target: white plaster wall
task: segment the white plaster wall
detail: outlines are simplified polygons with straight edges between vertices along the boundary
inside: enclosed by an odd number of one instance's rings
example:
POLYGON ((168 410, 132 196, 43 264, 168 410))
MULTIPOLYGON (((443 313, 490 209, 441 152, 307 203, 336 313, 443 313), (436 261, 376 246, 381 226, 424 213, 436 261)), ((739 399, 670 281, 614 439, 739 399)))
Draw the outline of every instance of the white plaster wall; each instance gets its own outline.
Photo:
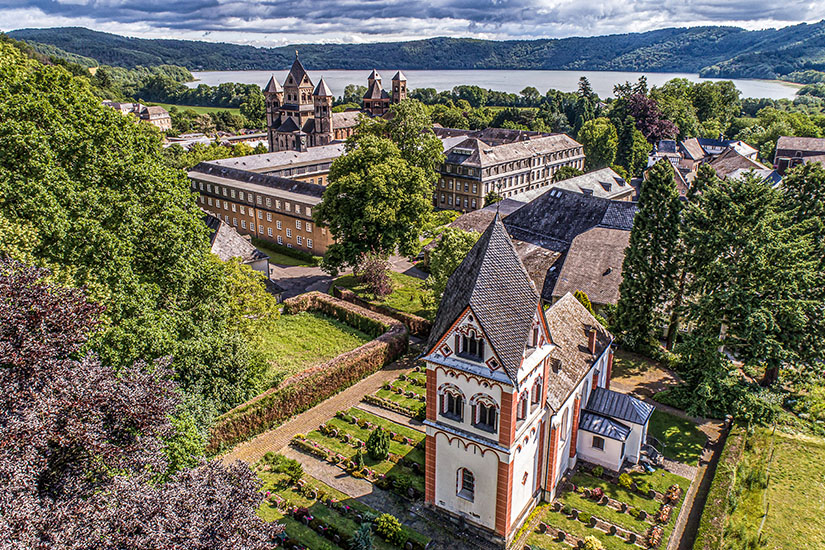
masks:
POLYGON ((538 417, 531 424, 524 435, 516 442, 516 446, 513 451, 513 482, 511 508, 511 521, 513 525, 523 511, 532 501, 536 486, 536 477, 538 473, 539 463, 540 417, 538 417), (526 472, 527 480, 523 482, 526 472))
POLYGON ((581 459, 597 464, 614 471, 619 470, 624 459, 622 452, 622 442, 601 436, 604 440, 604 450, 597 449, 592 447, 592 441, 595 434, 580 429, 577 443, 578 453, 581 459))
POLYGON ((488 383, 486 388, 484 380, 479 380, 459 371, 447 371, 447 369, 431 364, 429 368, 434 368, 436 373, 436 391, 438 396, 438 390, 443 384, 448 383, 455 385, 464 395, 464 413, 462 422, 453 420, 441 414, 438 401, 436 421, 442 424, 455 427, 485 438, 498 441, 499 436, 502 396, 502 389, 499 383, 488 383), (469 401, 478 393, 483 393, 493 398, 499 407, 499 415, 497 421, 497 429, 495 433, 475 428, 472 424, 472 409, 469 401))
POLYGON ((488 450, 482 454, 481 449, 476 445, 465 446, 461 439, 454 437, 451 443, 443 433, 435 434, 436 447, 436 459, 435 504, 451 512, 466 516, 468 520, 494 530, 496 508, 499 458, 495 452, 488 450), (457 495, 457 471, 462 468, 468 468, 475 476, 475 489, 474 500, 471 502, 457 495))
POLYGON ((620 421, 632 429, 626 442, 626 450, 625 452, 627 460, 633 463, 638 463, 641 446, 646 436, 646 425, 641 425, 624 421, 620 421))

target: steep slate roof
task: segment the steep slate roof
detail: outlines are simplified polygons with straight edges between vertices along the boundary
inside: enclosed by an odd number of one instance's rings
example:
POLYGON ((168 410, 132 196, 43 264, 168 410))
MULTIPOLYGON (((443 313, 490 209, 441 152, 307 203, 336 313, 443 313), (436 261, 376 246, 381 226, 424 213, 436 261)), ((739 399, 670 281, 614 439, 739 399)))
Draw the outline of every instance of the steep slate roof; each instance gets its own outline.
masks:
POLYGON ((598 414, 642 425, 648 421, 654 410, 653 406, 632 396, 603 388, 595 387, 592 391, 585 410, 598 414))
POLYGON ((376 69, 373 69, 368 77, 368 81, 370 79, 374 79, 380 81, 381 77, 379 73, 378 73, 376 69))
POLYGON ((356 126, 358 122, 358 117, 362 114, 361 111, 344 111, 346 112, 331 113, 332 125, 333 129, 338 128, 346 128, 356 126))
POLYGON ((564 134, 540 135, 531 138, 528 134, 512 136, 509 130, 507 136, 519 140, 502 143, 489 143, 483 133, 475 133, 450 148, 445 153, 447 163, 471 167, 485 167, 533 156, 575 148, 581 148, 581 144, 564 134), (470 150, 469 154, 455 150, 470 150))
POLYGON ((586 431, 612 439, 620 441, 625 441, 632 430, 627 426, 609 418, 586 411, 582 411, 579 423, 579 428, 586 431))
POLYGON ((778 138, 776 149, 779 150, 787 149, 805 152, 825 152, 825 138, 798 137, 782 136, 778 138))
POLYGON ((380 80, 375 80, 370 84, 368 89, 362 99, 382 99, 389 98, 388 93, 382 88, 380 80))
POLYGON ((681 144, 687 155, 693 160, 700 160, 704 158, 707 154, 697 138, 694 137, 683 141, 682 140, 681 144))
POLYGON ((272 75, 267 85, 264 90, 264 93, 275 93, 283 91, 282 86, 278 82, 276 78, 272 75))
POLYGON ((568 293, 544 312, 552 340, 556 347, 551 351, 550 356, 553 366, 549 374, 547 403, 555 413, 586 375, 593 363, 612 342, 613 337, 581 304, 573 295, 568 293), (588 347, 589 340, 587 330, 592 326, 596 331, 596 354, 591 354, 588 347))
POLYGON ((397 81, 406 81, 407 79, 405 75, 399 70, 395 74, 392 78, 392 80, 397 81))
POLYGON ((300 86, 302 83, 304 77, 306 77, 310 85, 312 84, 311 80, 308 75, 308 74, 299 59, 296 51, 296 57, 292 65, 288 75, 292 76, 296 86, 300 86))
POLYGON ((298 131, 300 129, 291 117, 286 117, 285 121, 277 128, 276 132, 280 132, 289 133, 298 131))
POLYGON ((327 85, 323 77, 320 80, 313 93, 314 96, 325 97, 332 97, 333 95, 330 89, 327 85))
POLYGON ((321 199, 326 189, 323 185, 274 176, 213 164, 206 162, 201 162, 190 170, 189 174, 190 178, 197 178, 198 173, 210 175, 246 183, 264 186, 269 188, 321 199))
POLYGON ((204 221, 210 231, 210 239, 211 251, 223 261, 228 261, 233 258, 239 258, 245 263, 269 258, 269 256, 260 251, 249 241, 239 234, 235 229, 218 218, 210 214, 204 215, 204 221))
POLYGON ((493 220, 448 281, 427 344, 428 352, 434 347, 468 306, 472 309, 503 368, 512 381, 517 384, 519 367, 522 361, 525 343, 538 307, 539 296, 498 215, 493 220))
POLYGON ((575 237, 571 244, 552 291, 552 297, 561 297, 569 292, 574 293, 577 289, 585 292, 594 304, 616 304, 619 298, 619 289, 622 279, 622 268, 626 249, 629 245, 630 231, 599 227, 595 227, 575 237))

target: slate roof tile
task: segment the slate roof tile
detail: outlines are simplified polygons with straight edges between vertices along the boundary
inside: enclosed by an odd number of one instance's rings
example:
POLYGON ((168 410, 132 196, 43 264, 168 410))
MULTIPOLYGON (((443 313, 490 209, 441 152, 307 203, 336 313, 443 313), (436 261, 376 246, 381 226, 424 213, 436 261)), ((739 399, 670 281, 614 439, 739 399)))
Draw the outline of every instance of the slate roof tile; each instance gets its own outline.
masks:
POLYGON ((648 421, 654 410, 653 406, 632 396, 603 388, 594 388, 587 403, 585 410, 601 415, 642 425, 648 421))

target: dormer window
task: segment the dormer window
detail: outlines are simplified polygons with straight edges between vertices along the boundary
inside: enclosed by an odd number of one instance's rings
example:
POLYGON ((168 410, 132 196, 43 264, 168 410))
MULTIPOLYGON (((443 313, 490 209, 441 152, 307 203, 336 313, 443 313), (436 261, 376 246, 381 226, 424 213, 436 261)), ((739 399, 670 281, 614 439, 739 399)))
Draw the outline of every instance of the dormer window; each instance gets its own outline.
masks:
POLYGON ((447 418, 457 421, 462 421, 463 417, 464 403, 464 396, 460 389, 452 384, 445 384, 442 388, 440 394, 440 413, 447 418))

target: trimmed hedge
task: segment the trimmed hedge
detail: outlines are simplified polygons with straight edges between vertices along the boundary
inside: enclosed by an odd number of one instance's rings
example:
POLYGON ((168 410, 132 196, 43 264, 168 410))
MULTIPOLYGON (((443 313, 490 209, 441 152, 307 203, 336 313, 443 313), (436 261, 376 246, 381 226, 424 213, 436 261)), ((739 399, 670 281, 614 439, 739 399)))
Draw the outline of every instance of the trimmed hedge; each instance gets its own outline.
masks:
POLYGON ((322 293, 312 292, 284 301, 284 313, 296 313, 302 311, 317 310, 371 335, 378 335, 375 339, 351 351, 345 353, 319 366, 308 369, 221 416, 211 429, 207 452, 214 453, 254 436, 291 417, 308 409, 375 372, 399 357, 407 350, 409 335, 404 325, 392 319, 322 293))
POLYGON ((411 334, 423 338, 428 338, 432 326, 432 322, 419 316, 415 315, 387 306, 378 305, 364 299, 351 290, 333 285, 331 291, 333 296, 355 304, 370 310, 393 318, 402 322, 407 327, 411 334))
POLYGON ((721 453, 702 514, 695 541, 692 550, 721 550, 724 540, 724 529, 727 518, 728 498, 735 481, 736 468, 742 457, 746 435, 745 429, 742 425, 735 424, 728 435, 724 448, 721 453))

